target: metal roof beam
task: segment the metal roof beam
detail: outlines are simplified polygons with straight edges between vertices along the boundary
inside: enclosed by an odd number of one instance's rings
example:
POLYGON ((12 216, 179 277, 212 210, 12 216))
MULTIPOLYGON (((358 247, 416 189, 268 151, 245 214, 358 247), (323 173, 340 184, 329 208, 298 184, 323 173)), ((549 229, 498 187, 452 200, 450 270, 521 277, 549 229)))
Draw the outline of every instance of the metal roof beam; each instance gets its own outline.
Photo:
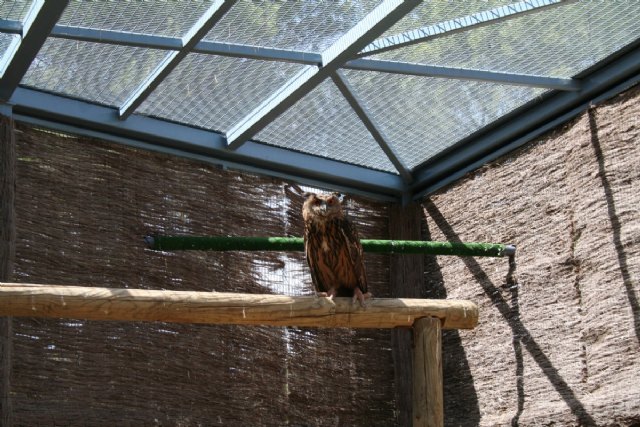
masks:
POLYGON ((558 92, 524 106, 481 130, 477 133, 459 142, 446 153, 420 166, 414 170, 415 181, 412 185, 413 198, 418 199, 440 188, 450 182, 452 178, 456 178, 524 144, 542 133, 570 119, 588 108, 594 100, 610 96, 627 88, 640 79, 640 40, 635 47, 623 56, 614 58, 615 54, 592 67, 592 71, 583 77, 581 90, 577 92, 558 92))
POLYGON ((0 19, 0 32, 4 33, 13 34, 17 34, 22 35, 23 29, 23 25, 22 21, 16 20, 0 19))
POLYGON ((382 200, 398 201, 406 190, 405 184, 398 175, 321 157, 249 141, 236 151, 227 150, 224 136, 218 133, 140 115, 134 115, 125 121, 119 120, 115 109, 25 88, 19 87, 11 98, 15 119, 73 134, 85 135, 149 150, 166 153, 244 171, 282 178, 313 186, 364 195, 382 200))
POLYGON ((163 60, 141 85, 136 89, 125 103, 120 108, 119 113, 120 119, 125 119, 131 115, 157 87, 177 66, 195 46, 233 6, 237 0, 217 0, 208 9, 182 39, 183 46, 179 51, 168 53, 163 60))
POLYGON ((405 183, 409 184, 413 179, 410 170, 404 163, 395 151, 379 126, 378 126, 362 100, 360 100, 346 77, 343 73, 338 70, 332 76, 333 81, 359 118, 387 156, 402 177, 405 183))
POLYGON ((314 66, 308 66, 287 82, 266 100, 229 130, 227 136, 229 148, 236 149, 270 123, 333 73, 341 65, 356 54, 374 39, 398 21, 421 2, 417 0, 385 0, 343 36, 322 53, 322 62, 320 67, 314 66))
POLYGON ((0 100, 5 101, 9 99, 28 70, 32 62, 45 42, 50 32, 69 2, 68 0, 52 1, 37 0, 33 2, 20 29, 19 35, 5 52, 0 62, 0 100))
POLYGON ((282 62, 297 63, 311 65, 320 65, 322 62, 322 56, 318 53, 283 49, 271 48, 240 44, 206 41, 201 41, 196 46, 192 52, 196 53, 211 54, 223 56, 282 62))
MULTIPOLYGON (((182 38, 134 33, 124 31, 96 29, 82 27, 62 25, 56 25, 51 32, 52 37, 98 43, 176 51, 182 49, 184 44, 182 38)), ((312 65, 321 64, 322 58, 320 53, 271 48, 241 44, 201 40, 192 48, 192 53, 216 55, 273 61, 300 63, 312 65)), ((22 24, 18 21, 6 21, 0 20, 0 32, 13 32, 17 26, 22 24)))
POLYGON ((360 56, 367 56, 431 40, 443 36, 465 31, 482 26, 496 23, 546 9, 550 7, 571 3, 578 0, 526 0, 476 13, 466 16, 445 21, 413 30, 375 40, 360 52, 360 56))
MULTIPOLYGON (((184 47, 184 38, 163 36, 159 35, 134 33, 125 31, 91 28, 56 24, 52 30, 50 36, 57 38, 108 44, 137 47, 149 48, 163 50, 173 50, 178 51, 184 47)), ((0 30, 4 31, 3 27, 0 26, 0 30)))
MULTIPOLYGON (((579 80, 477 70, 446 67, 364 58, 347 61, 341 68, 365 71, 372 71, 428 77, 480 81, 569 91, 580 90, 579 80)), ((108 44, 165 50, 178 51, 184 46, 181 38, 141 34, 114 30, 104 30, 73 26, 55 25, 50 36, 58 38, 108 44)), ((318 65, 322 63, 322 55, 318 53, 221 42, 216 42, 203 40, 198 42, 191 52, 195 53, 270 61, 296 63, 310 65, 318 65)), ((23 30, 21 21, 0 20, 0 32, 9 33, 19 33, 23 30)))
POLYGON ((579 80, 568 78, 560 78, 488 71, 436 66, 370 59, 355 59, 347 62, 343 68, 356 70, 380 72, 427 77, 468 80, 513 85, 552 89, 566 91, 579 91, 581 86, 579 80))

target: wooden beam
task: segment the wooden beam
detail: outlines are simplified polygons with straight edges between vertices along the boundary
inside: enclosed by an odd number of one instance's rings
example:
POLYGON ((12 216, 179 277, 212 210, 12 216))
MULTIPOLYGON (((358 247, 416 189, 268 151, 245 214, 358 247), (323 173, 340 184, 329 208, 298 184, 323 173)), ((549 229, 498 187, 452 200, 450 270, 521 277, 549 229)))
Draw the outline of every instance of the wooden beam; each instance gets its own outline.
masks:
MULTIPOLYGON (((0 107, 0 196, 0 244, 0 281, 9 281, 12 275, 15 255, 16 229, 15 212, 16 165, 15 136, 14 123, 11 110, 8 106, 4 105, 0 107)), ((11 317, 0 317, 0 425, 9 427, 13 425, 13 413, 11 395, 12 364, 13 356, 13 321, 11 317)))
POLYGON ((444 421, 442 363, 441 324, 438 318, 421 318, 414 323, 414 347, 413 368, 414 372, 413 393, 413 427, 443 427, 444 421))
POLYGON ((0 316, 63 318, 98 320, 137 321, 156 321, 188 323, 315 327, 382 328, 411 327, 416 319, 424 317, 434 317, 440 319, 445 329, 471 329, 477 325, 478 309, 473 302, 461 300, 439 300, 375 298, 369 301, 366 308, 351 304, 351 298, 330 298, 311 296, 287 296, 279 295, 128 289, 92 287, 0 283, 0 316))

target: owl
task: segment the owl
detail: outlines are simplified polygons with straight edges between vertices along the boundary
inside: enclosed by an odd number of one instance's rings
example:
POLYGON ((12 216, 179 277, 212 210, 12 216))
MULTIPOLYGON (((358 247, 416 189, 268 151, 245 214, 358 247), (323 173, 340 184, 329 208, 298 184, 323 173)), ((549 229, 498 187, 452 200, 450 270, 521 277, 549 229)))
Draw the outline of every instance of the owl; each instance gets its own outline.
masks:
POLYGON ((338 194, 330 194, 326 195, 311 193, 305 193, 306 200, 303 205, 302 211, 304 223, 304 243, 306 258, 309 265, 314 286, 319 296, 327 296, 331 299, 335 296, 345 296, 352 297, 352 303, 359 301, 364 308, 366 299, 370 297, 363 261, 363 250, 355 227, 344 215, 338 194))

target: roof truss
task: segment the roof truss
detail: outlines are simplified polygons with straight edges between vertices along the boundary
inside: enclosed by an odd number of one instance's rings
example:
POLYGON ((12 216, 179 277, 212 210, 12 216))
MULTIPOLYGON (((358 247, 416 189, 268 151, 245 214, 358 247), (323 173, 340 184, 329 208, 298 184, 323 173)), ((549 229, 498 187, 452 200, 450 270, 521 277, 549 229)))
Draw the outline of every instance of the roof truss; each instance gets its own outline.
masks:
POLYGON ((458 143, 448 151, 417 168, 414 172, 416 179, 412 185, 411 192, 416 199, 434 191, 482 165, 501 156, 576 116, 590 106, 622 91, 640 81, 640 39, 627 48, 627 53, 609 58, 596 65, 583 76, 580 91, 562 92, 550 92, 543 101, 530 105, 526 105, 458 143))
POLYGON ((224 136, 218 133, 138 115, 133 115, 124 121, 119 119, 114 109, 24 88, 17 88, 11 99, 14 117, 18 120, 76 134, 99 138, 128 145, 199 160, 235 169, 291 179, 322 188, 334 188, 344 191, 387 200, 398 200, 407 187, 398 175, 374 170, 346 163, 257 143, 250 141, 235 151, 227 150, 224 136))
POLYGON ((287 82, 255 109, 232 127, 226 134, 229 148, 235 149, 252 137, 332 74, 341 65, 356 54, 376 37, 398 21, 421 2, 416 0, 387 0, 382 3, 321 54, 322 62, 319 66, 308 66, 287 82))
POLYGON ((141 105, 144 101, 155 89, 192 50, 195 46, 215 25, 228 11, 235 4, 236 0, 216 0, 182 39, 182 47, 177 51, 173 51, 167 54, 163 60, 141 85, 136 89, 125 103, 119 108, 119 114, 121 119, 125 119, 131 115, 135 109, 141 105))
POLYGON ((400 175, 406 184, 412 183, 413 179, 410 169, 404 163, 396 152, 386 136, 367 109, 363 102, 359 98, 346 77, 342 72, 338 70, 332 76, 333 81, 359 118, 393 164, 400 175))
POLYGON ((20 37, 15 37, 13 42, 1 60, 0 69, 2 76, 0 80, 0 100, 5 101, 9 99, 20 82, 48 36, 51 30, 68 4, 68 0, 50 1, 38 0, 33 3, 25 18, 24 24, 16 31, 20 37))
POLYGON ((10 104, 17 119, 127 144, 194 158, 235 168, 288 178, 311 185, 334 188, 388 200, 419 198, 439 188, 464 173, 533 138, 543 130, 570 118, 591 102, 639 79, 640 50, 638 40, 622 53, 610 56, 596 67, 569 79, 405 63, 362 57, 431 40, 443 36, 549 9, 576 0, 527 0, 421 28, 390 37, 376 38, 415 7, 420 1, 386 0, 328 49, 321 53, 208 41, 202 39, 232 6, 236 0, 217 0, 183 38, 169 37, 55 24, 69 1, 35 0, 24 21, 0 20, 0 32, 17 35, 12 45, 0 60, 0 97, 10 104), (341 69, 451 79, 470 80, 551 89, 541 100, 535 100, 461 141, 446 151, 412 170, 406 166, 341 69), (226 135, 132 114, 189 53, 193 53, 303 64, 302 70, 228 131, 226 135), (17 87, 47 37, 52 37, 163 50, 167 51, 165 58, 119 109, 106 107, 17 87), (331 78, 347 102, 397 170, 397 175, 250 141, 252 137, 327 78, 331 78))
MULTIPOLYGON (((481 81, 562 90, 579 90, 579 82, 574 79, 567 79, 538 76, 434 66, 366 58, 348 60, 341 68, 348 69, 441 78, 481 81)), ((181 49, 183 45, 180 38, 147 35, 113 30, 99 30, 70 26, 56 25, 51 32, 51 37, 99 43, 177 51, 181 49)), ((214 55, 270 61, 317 65, 322 64, 322 57, 319 53, 253 46, 240 44, 216 42, 201 40, 192 48, 191 53, 214 55)), ((20 21, 0 21, 0 31, 7 32, 20 28, 20 21)))

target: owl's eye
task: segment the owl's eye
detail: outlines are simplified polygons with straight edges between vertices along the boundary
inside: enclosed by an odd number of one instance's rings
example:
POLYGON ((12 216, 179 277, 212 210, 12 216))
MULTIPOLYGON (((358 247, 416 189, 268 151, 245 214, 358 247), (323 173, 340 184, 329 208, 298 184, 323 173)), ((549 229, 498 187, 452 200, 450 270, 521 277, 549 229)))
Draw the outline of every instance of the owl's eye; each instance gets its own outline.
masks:
POLYGON ((335 199, 333 198, 332 198, 328 200, 328 204, 331 205, 333 205, 335 203, 335 199))
POLYGON ((314 206, 315 204, 316 206, 321 204, 321 200, 317 199, 316 198, 313 202, 314 206))

